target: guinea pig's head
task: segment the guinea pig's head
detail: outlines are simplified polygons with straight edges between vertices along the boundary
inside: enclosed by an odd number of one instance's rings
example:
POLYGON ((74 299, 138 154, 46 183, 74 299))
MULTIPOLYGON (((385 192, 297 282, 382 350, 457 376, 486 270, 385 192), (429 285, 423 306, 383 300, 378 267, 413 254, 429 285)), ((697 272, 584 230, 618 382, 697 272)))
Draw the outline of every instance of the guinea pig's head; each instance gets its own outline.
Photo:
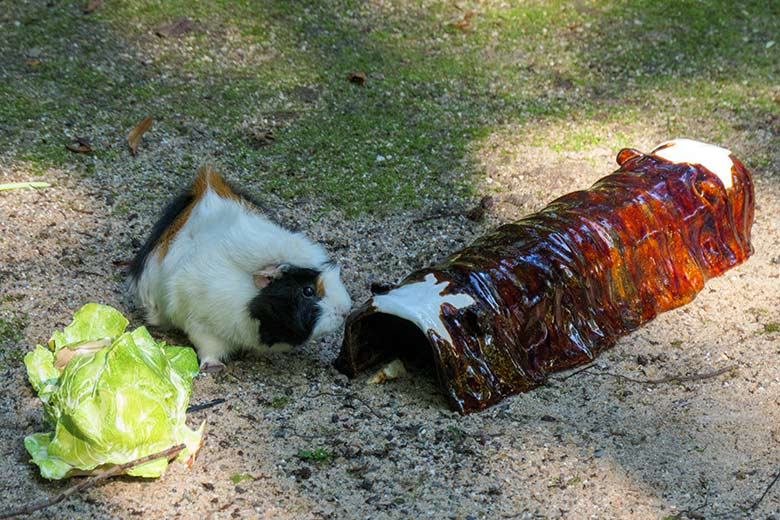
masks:
POLYGON ((288 265, 276 266, 256 272, 253 276, 255 285, 260 291, 249 303, 249 314, 260 322, 259 331, 261 343, 271 346, 280 343, 298 345, 309 339, 317 338, 332 332, 341 326, 351 306, 351 300, 340 278, 339 266, 329 262, 318 268, 300 267, 288 265))

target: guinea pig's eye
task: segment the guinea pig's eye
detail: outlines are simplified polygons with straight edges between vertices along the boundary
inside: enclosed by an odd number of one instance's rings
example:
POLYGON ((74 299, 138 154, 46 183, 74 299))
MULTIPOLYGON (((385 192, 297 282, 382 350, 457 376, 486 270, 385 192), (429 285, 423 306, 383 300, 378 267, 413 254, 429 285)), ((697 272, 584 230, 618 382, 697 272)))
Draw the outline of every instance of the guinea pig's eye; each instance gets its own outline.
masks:
POLYGON ((308 298, 310 298, 314 296, 315 292, 314 288, 310 286, 307 286, 303 288, 303 295, 308 298))

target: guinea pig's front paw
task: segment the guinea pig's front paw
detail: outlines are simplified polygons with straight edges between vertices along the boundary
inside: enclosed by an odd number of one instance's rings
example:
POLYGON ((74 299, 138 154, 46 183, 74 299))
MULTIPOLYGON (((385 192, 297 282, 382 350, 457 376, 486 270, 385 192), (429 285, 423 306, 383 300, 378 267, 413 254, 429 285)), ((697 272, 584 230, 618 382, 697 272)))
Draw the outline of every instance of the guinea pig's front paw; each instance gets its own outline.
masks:
POLYGON ((218 373, 226 370, 226 365, 218 361, 212 360, 205 360, 199 365, 200 372, 205 373, 218 373))

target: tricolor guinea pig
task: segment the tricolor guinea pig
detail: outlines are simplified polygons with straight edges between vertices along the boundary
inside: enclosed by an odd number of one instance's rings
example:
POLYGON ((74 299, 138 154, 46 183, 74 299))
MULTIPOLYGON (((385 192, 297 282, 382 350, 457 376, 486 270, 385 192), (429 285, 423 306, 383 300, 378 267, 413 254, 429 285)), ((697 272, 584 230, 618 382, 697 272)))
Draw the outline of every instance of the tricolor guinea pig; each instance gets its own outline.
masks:
POLYGON ((197 350, 202 371, 218 371, 224 369, 223 362, 231 351, 243 348, 262 347, 282 349, 328 334, 340 327, 351 306, 351 300, 341 280, 338 265, 329 259, 323 247, 301 234, 284 229, 267 218, 256 204, 235 190, 212 168, 206 166, 200 168, 190 189, 173 200, 166 209, 130 266, 129 285, 137 304, 142 308, 149 323, 158 326, 173 326, 185 332, 197 350))

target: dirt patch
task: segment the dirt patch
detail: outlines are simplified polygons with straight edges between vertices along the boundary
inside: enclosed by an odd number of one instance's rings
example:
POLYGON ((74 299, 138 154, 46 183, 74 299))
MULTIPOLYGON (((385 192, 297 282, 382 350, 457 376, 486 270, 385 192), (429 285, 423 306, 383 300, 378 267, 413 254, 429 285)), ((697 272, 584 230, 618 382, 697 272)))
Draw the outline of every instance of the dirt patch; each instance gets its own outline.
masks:
MULTIPOLYGON (((156 482, 122 478, 105 483, 38 516, 124 517, 305 518, 537 518, 660 518, 680 514, 737 517, 759 497, 775 473, 774 459, 778 441, 778 368, 766 361, 775 356, 780 336, 771 326, 780 314, 777 296, 780 195, 776 187, 757 179, 759 206, 754 230, 755 256, 742 266, 709 283, 693 303, 663 315, 596 360, 596 366, 568 379, 553 379, 547 386, 509 399, 482 413, 461 417, 450 412, 432 377, 419 373, 381 385, 366 385, 367 373, 351 382, 330 367, 341 343, 338 335, 288 354, 249 357, 231 362, 227 374, 199 376, 194 383, 193 404, 224 397, 226 404, 191 414, 192 425, 208 418, 207 442, 192 471, 175 465, 156 482), (739 370, 708 380, 652 385, 628 381, 701 373, 736 364, 739 370)), ((154 211, 117 215, 93 184, 76 181, 69 172, 51 171, 53 188, 0 194, 4 309, 27 315, 24 336, 5 343, 5 352, 43 342, 86 301, 102 301, 131 314, 124 298, 122 259, 128 259, 149 228, 154 211)), ((534 182, 511 185, 487 221, 479 224, 458 216, 414 223, 429 208, 382 219, 367 217, 347 224, 335 214, 308 224, 301 209, 274 200, 276 214, 283 223, 299 223, 313 238, 324 242, 343 265, 344 280, 357 302, 369 297, 369 283, 395 280, 461 246, 510 216, 543 204, 533 190, 565 191, 567 186, 588 185, 599 173, 569 157, 543 171, 568 173, 572 178, 539 175, 549 158, 538 150, 517 150, 534 182), (528 200, 519 210, 511 200, 528 200)), ((22 503, 59 490, 64 484, 41 481, 22 446, 23 436, 42 429, 41 409, 19 364, 5 366, 1 375, 9 391, 0 409, 5 456, 0 466, 5 505, 22 503)), ((0 170, 2 182, 24 181, 24 171, 6 166, 0 170)), ((777 493, 769 493, 755 514, 777 510, 777 493)), ((187 338, 154 331, 174 344, 187 338)))

